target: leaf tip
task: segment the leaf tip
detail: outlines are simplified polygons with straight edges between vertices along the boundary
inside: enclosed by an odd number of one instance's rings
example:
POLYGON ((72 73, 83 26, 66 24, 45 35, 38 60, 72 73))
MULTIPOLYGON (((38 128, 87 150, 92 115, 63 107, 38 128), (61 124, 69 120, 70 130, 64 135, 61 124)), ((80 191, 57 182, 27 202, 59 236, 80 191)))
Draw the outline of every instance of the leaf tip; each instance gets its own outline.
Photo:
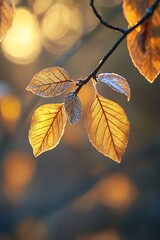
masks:
POLYGON ((45 151, 35 151, 33 148, 33 154, 35 158, 36 158, 44 152, 45 151))
POLYGON ((30 91, 31 91, 30 88, 29 84, 25 89, 25 90, 30 91))
POLYGON ((131 99, 131 95, 129 95, 131 94, 127 95, 127 101, 129 102, 131 99))
POLYGON ((69 119, 69 121, 72 126, 76 125, 77 122, 73 121, 74 120, 69 119))
POLYGON ((120 164, 121 162, 121 158, 118 159, 117 157, 117 159, 113 159, 116 163, 120 164))
POLYGON ((33 154, 36 159, 40 154, 36 153, 33 151, 33 154))
POLYGON ((119 156, 120 155, 115 154, 117 155, 113 155, 111 156, 107 154, 104 153, 104 152, 97 150, 105 156, 117 163, 120 164, 122 159, 122 156, 123 154, 119 156))

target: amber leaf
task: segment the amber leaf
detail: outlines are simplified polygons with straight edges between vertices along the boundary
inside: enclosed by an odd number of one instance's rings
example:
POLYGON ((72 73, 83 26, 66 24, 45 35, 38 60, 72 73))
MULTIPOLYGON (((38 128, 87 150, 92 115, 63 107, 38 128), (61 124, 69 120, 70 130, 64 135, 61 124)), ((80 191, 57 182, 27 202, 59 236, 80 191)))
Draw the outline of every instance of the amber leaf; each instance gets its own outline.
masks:
POLYGON ((105 83, 115 91, 120 92, 118 93, 125 94, 127 96, 128 102, 130 99, 130 88, 128 82, 127 83, 126 79, 119 75, 114 73, 102 73, 98 75, 98 80, 104 83, 105 83))
POLYGON ((53 97, 59 95, 64 91, 65 91, 67 87, 73 83, 73 82, 68 74, 63 68, 58 67, 54 67, 52 68, 48 68, 44 69, 35 75, 32 79, 30 83, 27 87, 26 90, 30 91, 39 96, 46 98, 53 97))
POLYGON ((64 103, 65 109, 67 113, 68 118, 71 124, 74 125, 76 124, 80 117, 82 112, 81 104, 80 100, 77 95, 73 92, 70 93, 65 96, 65 101, 64 103))
POLYGON ((13 1, 11 0, 0 0, 0 41, 2 41, 2 39, 3 39, 10 28, 12 24, 15 10, 13 1))
MULTIPOLYGON (((133 62, 143 76, 151 83, 153 82, 158 75, 160 71, 160 37, 159 39, 160 33, 160 4, 156 10, 155 9, 154 15, 145 22, 140 26, 138 27, 127 36, 127 43, 130 55, 133 62)), ((146 14, 146 9, 154 3, 154 0, 134 0, 136 1, 128 0, 124 0, 123 5, 124 12, 127 20, 130 26, 135 24, 146 14)))
POLYGON ((101 96, 97 94, 96 95, 86 117, 85 126, 90 140, 93 145, 98 151, 114 160, 114 161, 119 162, 121 161, 121 158, 125 151, 128 142, 130 126, 129 122, 125 113, 122 107, 116 103, 101 96))
POLYGON ((33 115, 29 132, 29 141, 33 149, 34 155, 37 156, 44 152, 54 148, 59 142, 63 134, 66 123, 66 116, 63 104, 45 104, 36 109, 33 115))

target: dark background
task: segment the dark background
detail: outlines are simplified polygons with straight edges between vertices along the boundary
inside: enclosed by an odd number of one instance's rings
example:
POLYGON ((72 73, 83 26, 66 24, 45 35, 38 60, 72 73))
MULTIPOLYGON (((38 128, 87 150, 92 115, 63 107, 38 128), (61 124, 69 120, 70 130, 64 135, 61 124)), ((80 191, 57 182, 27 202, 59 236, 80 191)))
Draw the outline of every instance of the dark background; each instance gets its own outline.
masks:
MULTIPOLYGON (((107 85, 100 84, 98 89, 101 95, 119 103, 125 110, 131 124, 130 138, 126 152, 123 157, 120 165, 96 151, 88 140, 83 124, 87 109, 93 98, 93 90, 90 84, 86 85, 80 93, 83 109, 83 114, 79 123, 73 127, 68 123, 63 137, 60 143, 56 148, 41 155, 35 159, 28 139, 28 132, 33 111, 38 106, 45 103, 62 102, 65 95, 52 99, 42 99, 25 90, 34 74, 46 67, 59 66, 67 70, 75 81, 85 77, 93 70, 102 57, 121 35, 100 25, 90 9, 88 0, 78 1, 68 0, 64 1, 58 0, 30 0, 26 1, 15 1, 19 18, 16 22, 15 31, 11 30, 1 45, 0 58, 0 240, 110 240, 160 240, 160 179, 159 175, 160 167, 160 117, 159 104, 160 100, 159 87, 159 76, 152 85, 146 81, 134 66, 129 56, 125 40, 108 60, 100 72, 114 72, 126 78, 131 88, 131 101, 127 102, 126 97, 114 92, 107 85)), ((113 1, 101 0, 98 7, 105 19, 114 25, 127 27, 122 11, 121 1, 113 1)))

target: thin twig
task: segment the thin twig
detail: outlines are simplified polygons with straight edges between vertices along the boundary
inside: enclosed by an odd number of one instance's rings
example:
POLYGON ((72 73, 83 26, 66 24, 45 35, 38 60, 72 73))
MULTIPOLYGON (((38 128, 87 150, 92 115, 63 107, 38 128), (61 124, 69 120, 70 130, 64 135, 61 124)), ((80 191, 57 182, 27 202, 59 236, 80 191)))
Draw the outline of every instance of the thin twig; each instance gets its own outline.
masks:
MULTIPOLYGON (((76 95, 78 93, 83 86, 83 85, 87 84, 90 80, 92 78, 96 79, 96 75, 97 73, 101 68, 110 56, 116 49, 120 44, 126 37, 126 36, 134 30, 139 26, 141 25, 149 18, 153 15, 155 10, 160 2, 160 0, 156 0, 151 7, 150 7, 146 9, 146 13, 142 19, 133 26, 125 30, 123 34, 112 47, 103 57, 102 59, 95 68, 85 79, 79 80, 79 82, 77 84, 77 89, 75 91, 76 95)), ((93 0, 90 1, 93 2, 93 0)))
POLYGON ((90 6, 91 6, 93 11, 95 15, 99 20, 101 24, 109 28, 117 31, 123 33, 125 33, 125 30, 121 28, 114 26, 103 20, 102 16, 100 15, 96 8, 94 4, 94 0, 91 0, 90 2, 90 6))

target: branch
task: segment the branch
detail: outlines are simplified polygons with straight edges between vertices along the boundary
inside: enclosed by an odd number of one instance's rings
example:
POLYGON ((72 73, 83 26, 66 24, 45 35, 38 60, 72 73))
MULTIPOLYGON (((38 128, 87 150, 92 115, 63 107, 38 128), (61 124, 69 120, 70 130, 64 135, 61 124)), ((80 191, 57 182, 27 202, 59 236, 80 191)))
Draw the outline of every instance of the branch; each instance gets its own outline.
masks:
POLYGON ((99 20, 101 24, 111 29, 118 31, 122 33, 125 33, 125 30, 121 28, 111 25, 105 21, 104 21, 102 17, 97 10, 94 4, 94 0, 91 0, 90 2, 90 6, 91 6, 93 11, 95 15, 99 20))
MULTIPOLYGON (((77 89, 75 91, 76 95, 78 93, 83 86, 83 85, 87 84, 90 80, 92 78, 96 80, 96 75, 97 73, 108 59, 110 56, 116 49, 120 44, 126 37, 126 36, 134 30, 139 26, 141 25, 154 14, 154 12, 158 6, 158 5, 160 2, 160 0, 156 0, 151 7, 150 7, 146 9, 146 13, 142 19, 133 26, 125 30, 123 34, 112 47, 103 57, 102 59, 91 73, 84 79, 78 81, 77 85, 77 89)), ((91 3, 95 2, 93 1, 95 0, 91 0, 91 3)))

